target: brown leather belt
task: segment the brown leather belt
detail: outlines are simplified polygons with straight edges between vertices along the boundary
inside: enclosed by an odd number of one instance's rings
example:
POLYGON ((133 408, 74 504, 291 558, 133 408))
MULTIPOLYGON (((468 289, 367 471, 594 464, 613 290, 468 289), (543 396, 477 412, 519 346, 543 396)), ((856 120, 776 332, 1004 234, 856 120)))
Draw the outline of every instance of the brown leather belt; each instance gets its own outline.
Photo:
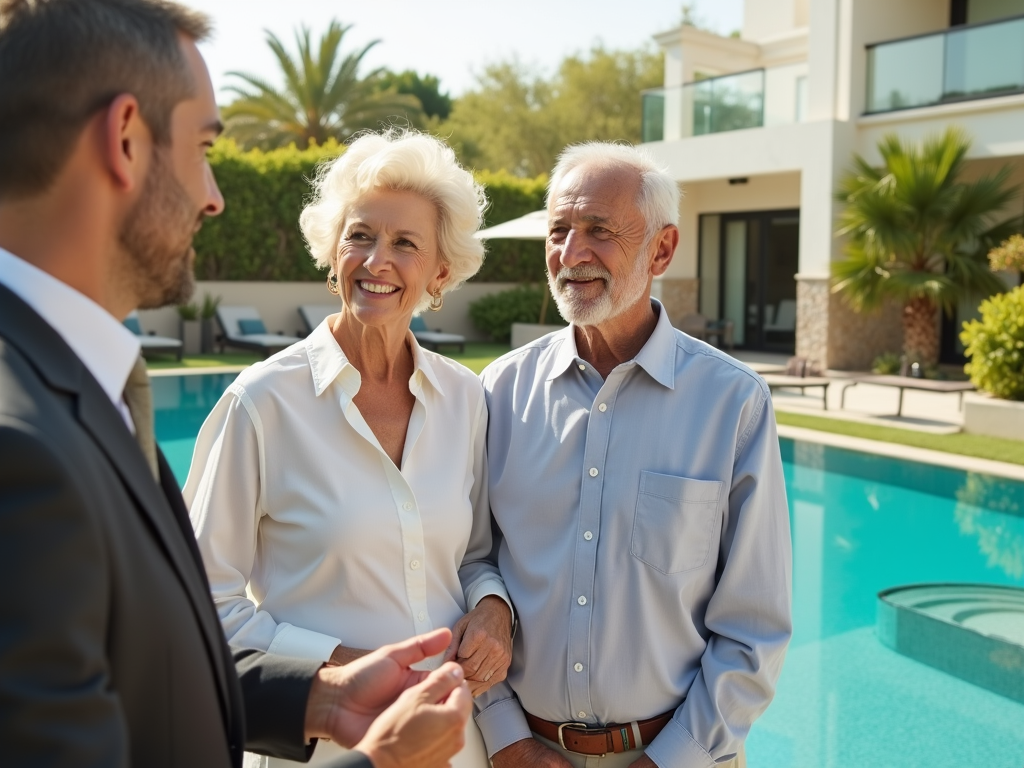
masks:
POLYGON ((589 727, 585 724, 576 722, 559 723, 547 721, 525 712, 527 723, 533 732, 571 752, 592 756, 601 756, 611 753, 619 753, 645 746, 651 743, 658 734, 673 717, 674 710, 650 719, 623 724, 612 724, 602 727, 589 727))

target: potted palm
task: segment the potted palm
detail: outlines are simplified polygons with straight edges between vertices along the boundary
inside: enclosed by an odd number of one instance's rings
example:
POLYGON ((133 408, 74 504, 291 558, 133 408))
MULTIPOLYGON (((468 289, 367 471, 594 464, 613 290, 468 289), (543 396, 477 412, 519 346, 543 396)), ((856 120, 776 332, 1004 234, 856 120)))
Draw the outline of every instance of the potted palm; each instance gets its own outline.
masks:
POLYGON ((201 347, 201 336, 199 316, 199 308, 193 303, 178 305, 177 310, 179 316, 182 342, 183 346, 182 351, 183 355, 194 355, 199 354, 201 347))
POLYGON ((849 237, 845 258, 833 263, 833 290, 842 295, 855 311, 871 311, 889 300, 902 305, 905 358, 927 369, 937 365, 939 353, 939 311, 952 314, 959 303, 970 298, 983 298, 1004 289, 1004 285, 989 268, 986 253, 1021 228, 1020 216, 993 224, 994 216, 1014 199, 1020 190, 1008 185, 1009 166, 971 182, 961 179, 971 141, 962 130, 952 127, 940 135, 927 138, 919 145, 907 143, 895 135, 887 136, 877 145, 884 164, 878 168, 856 155, 853 168, 841 181, 836 199, 845 205, 838 233, 849 237))

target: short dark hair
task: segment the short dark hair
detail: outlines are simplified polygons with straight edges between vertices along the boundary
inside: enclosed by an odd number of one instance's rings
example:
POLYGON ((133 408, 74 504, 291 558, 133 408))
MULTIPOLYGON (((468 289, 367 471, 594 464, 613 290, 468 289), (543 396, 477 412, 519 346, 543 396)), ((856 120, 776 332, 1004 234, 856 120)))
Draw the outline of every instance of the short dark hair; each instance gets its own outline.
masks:
POLYGON ((179 34, 199 42, 208 36, 211 26, 207 16, 166 0, 0 0, 0 198, 27 197, 44 192, 62 170, 88 119, 120 94, 130 93, 138 99, 141 115, 158 144, 168 144, 170 137, 170 117, 175 105, 192 95, 195 87, 179 43, 179 34))

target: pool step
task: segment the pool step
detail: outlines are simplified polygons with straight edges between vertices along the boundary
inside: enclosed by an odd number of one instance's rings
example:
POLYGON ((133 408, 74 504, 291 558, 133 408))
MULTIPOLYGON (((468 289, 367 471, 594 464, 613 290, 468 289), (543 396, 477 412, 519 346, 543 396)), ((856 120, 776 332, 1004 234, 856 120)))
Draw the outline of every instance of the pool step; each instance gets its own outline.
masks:
POLYGON ((877 613, 877 635, 883 644, 901 654, 1024 704, 1024 589, 992 585, 935 583, 896 587, 880 592, 877 613))

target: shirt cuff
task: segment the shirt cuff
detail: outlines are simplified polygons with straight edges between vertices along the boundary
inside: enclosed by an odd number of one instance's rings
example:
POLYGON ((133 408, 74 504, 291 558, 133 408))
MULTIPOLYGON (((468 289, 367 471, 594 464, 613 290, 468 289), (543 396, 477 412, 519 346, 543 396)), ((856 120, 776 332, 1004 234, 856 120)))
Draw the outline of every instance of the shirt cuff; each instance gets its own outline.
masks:
POLYGON ((644 751, 647 756, 661 768, 713 768, 717 763, 710 755, 677 720, 672 719, 644 751))
POLYGON ((477 714, 475 720, 484 739, 489 758, 499 751, 518 741, 532 738, 532 734, 526 720, 521 706, 515 697, 499 700, 477 714))
POLYGON ((338 639, 327 635, 293 626, 289 624, 280 624, 274 639, 267 650, 270 653, 325 662, 329 660, 334 651, 342 642, 338 639))
POLYGON ((510 598, 502 581, 498 579, 489 579, 477 584, 467 596, 467 606, 468 610, 473 610, 485 596, 496 596, 502 599, 508 606, 512 614, 513 625, 515 622, 515 612, 510 598))

